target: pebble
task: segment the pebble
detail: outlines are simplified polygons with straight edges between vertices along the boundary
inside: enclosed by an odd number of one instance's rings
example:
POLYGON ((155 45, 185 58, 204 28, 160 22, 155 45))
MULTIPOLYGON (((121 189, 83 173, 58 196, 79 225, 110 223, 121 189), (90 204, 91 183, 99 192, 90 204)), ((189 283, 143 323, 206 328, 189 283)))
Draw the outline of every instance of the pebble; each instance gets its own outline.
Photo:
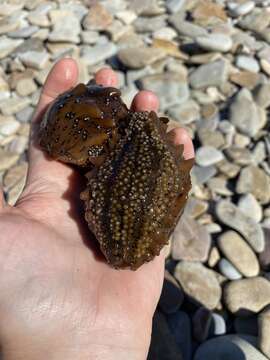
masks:
POLYGON ((234 73, 229 76, 230 81, 236 84, 246 88, 250 90, 253 90, 259 83, 261 79, 261 77, 259 74, 249 71, 239 71, 234 73))
POLYGON ((44 51, 40 52, 36 51, 27 51, 20 55, 19 57, 23 64, 28 67, 31 67, 38 70, 43 69, 45 68, 49 59, 49 57, 48 53, 44 51))
POLYGON ((257 313, 263 309, 266 306, 270 304, 270 281, 262 277, 253 277, 253 278, 237 280, 229 283, 225 285, 224 292, 224 301, 226 305, 230 312, 239 316, 248 316, 253 313, 257 313))
POLYGON ((110 39, 111 40, 116 43, 126 34, 132 31, 132 27, 130 26, 124 26, 122 22, 118 20, 115 20, 106 30, 106 35, 107 33, 110 39))
POLYGON ((219 224, 215 223, 209 223, 205 225, 206 229, 209 234, 216 234, 221 232, 222 230, 221 226, 219 224))
POLYGON ((234 328, 237 334, 245 334, 255 336, 257 337, 258 335, 258 321, 257 316, 251 316, 249 317, 236 317, 234 321, 234 328))
MULTIPOLYGON (((158 358, 169 360, 182 359, 182 353, 179 347, 176 342, 175 337, 169 327, 168 322, 164 314, 163 315, 160 311, 156 311, 153 317, 152 332, 150 348, 148 354, 148 358, 153 359, 160 359, 158 358)), ((183 332, 183 336, 187 333, 183 332)))
POLYGON ((173 276, 166 270, 165 271, 165 276, 162 290, 158 305, 163 312, 167 314, 174 313, 180 308, 184 300, 184 295, 182 290, 177 282, 173 276))
POLYGON ((99 36, 99 33, 97 31, 89 30, 85 31, 82 31, 81 33, 81 37, 82 41, 84 44, 88 44, 92 45, 98 42, 100 34, 99 36))
POLYGON ((210 247, 211 243, 211 239, 209 234, 206 230, 204 226, 200 225, 194 220, 186 216, 182 216, 175 229, 172 236, 172 258, 175 260, 198 261, 204 262, 207 260, 210 247))
POLYGON ((137 16, 135 12, 130 10, 122 10, 124 11, 120 11, 115 14, 116 18, 122 21, 124 24, 129 25, 137 18, 137 16))
POLYGON ((259 106, 265 109, 266 108, 270 106, 270 83, 265 83, 267 84, 261 84, 256 90, 254 99, 259 106))
POLYGON ((237 280, 242 278, 242 276, 239 272, 227 259, 221 258, 221 260, 219 262, 218 266, 221 274, 225 276, 227 279, 232 280, 237 280))
POLYGON ((244 135, 239 133, 235 133, 234 139, 233 143, 236 147, 245 148, 250 144, 251 140, 247 135, 244 135))
POLYGON ((44 47, 43 43, 40 39, 34 38, 30 38, 32 39, 27 39, 22 42, 22 40, 12 40, 15 41, 19 41, 20 43, 20 45, 16 46, 16 47, 12 52, 12 56, 14 56, 14 57, 22 55, 24 53, 31 51, 38 52, 42 52, 44 51, 44 47))
POLYGON ((217 166, 217 167, 220 172, 228 178, 230 179, 236 177, 240 171, 240 166, 231 162, 226 159, 224 159, 215 165, 217 166))
POLYGON ((226 257, 232 264, 242 275, 246 277, 250 277, 257 276, 259 272, 259 264, 256 256, 253 251, 243 238, 239 234, 234 231, 227 231, 220 235, 217 242, 219 248, 226 257))
POLYGON ((209 190, 214 193, 217 194, 225 196, 232 196, 233 194, 233 192, 228 188, 228 184, 227 179, 226 179, 222 177, 212 177, 207 183, 209 190))
POLYGON ((265 270, 270 270, 270 227, 265 227, 263 228, 265 239, 265 246, 263 252, 261 252, 259 256, 259 260, 261 267, 265 270))
POLYGON ((24 182, 26 178, 26 174, 28 166, 29 165, 25 162, 20 163, 22 164, 16 165, 14 166, 9 169, 4 176, 3 181, 3 183, 5 191, 7 191, 11 189, 12 188, 23 179, 24 179, 24 182))
POLYGON ((236 59, 236 66, 241 69, 248 71, 257 73, 260 69, 260 67, 257 61, 252 57, 251 57, 244 55, 238 55, 236 59))
POLYGON ((87 30, 92 30, 101 31, 106 30, 108 26, 112 23, 113 19, 112 15, 111 15, 103 5, 98 2, 94 4, 93 4, 89 10, 88 13, 83 20, 83 27, 87 30))
POLYGON ((195 8, 193 10, 192 15, 195 20, 205 26, 215 24, 218 20, 218 22, 222 21, 226 22, 227 20, 227 16, 224 8, 222 4, 211 2, 213 1, 202 1, 204 2, 199 2, 195 8))
POLYGON ((194 38, 194 39, 200 36, 203 36, 208 34, 207 30, 200 26, 190 22, 183 20, 176 12, 169 20, 170 22, 174 27, 180 35, 182 35, 186 36, 190 38, 194 38))
POLYGON ((9 85, 7 81, 3 78, 0 75, 0 100, 10 97, 9 85))
POLYGON ((219 86, 227 80, 228 76, 228 68, 226 62, 223 60, 219 60, 208 64, 204 64, 200 66, 190 74, 190 84, 194 89, 198 89, 207 87, 212 86, 219 86))
POLYGON ((220 200, 217 204, 216 209, 216 213, 220 221, 231 228, 238 231, 246 240, 256 252, 262 252, 265 246, 264 235, 262 230, 259 224, 258 224, 244 213, 237 207, 234 204, 227 200, 220 200))
POLYGON ((173 57, 177 59, 186 60, 188 60, 188 56, 182 51, 180 50, 178 45, 175 41, 171 41, 163 39, 154 39, 152 43, 152 47, 158 49, 163 52, 164 55, 167 55, 173 57))
POLYGON ((183 75, 176 73, 170 72, 165 73, 161 74, 148 75, 140 79, 140 87, 143 89, 153 91, 158 97, 160 101, 160 105, 161 109, 165 109, 173 105, 185 103, 188 99, 190 94, 188 85, 186 79, 183 75))
POLYGON ((148 33, 154 31, 155 31, 166 26, 166 20, 164 16, 156 16, 154 17, 140 17, 135 20, 133 24, 135 26, 136 32, 141 33, 148 33))
POLYGON ((25 184, 25 178, 22 178, 19 182, 14 185, 9 191, 7 196, 7 200, 8 204, 12 206, 16 203, 24 188, 25 184))
POLYGON ((231 37, 227 35, 223 34, 214 33, 206 36, 200 36, 196 38, 196 43, 203 49, 211 51, 224 52, 229 52, 232 47, 233 43, 231 37))
POLYGON ((195 167, 194 165, 191 172, 192 180, 192 184, 196 185, 194 184, 200 185, 205 183, 214 176, 216 175, 217 171, 216 167, 212 165, 212 166, 203 167, 195 165, 195 167))
POLYGON ((186 2, 186 0, 167 0, 166 5, 167 8, 170 13, 174 13, 178 12, 185 6, 186 2))
POLYGON ((199 307, 194 314, 192 319, 193 331, 193 335, 194 339, 201 343, 205 341, 208 337, 212 318, 212 314, 210 310, 204 307, 199 307))
POLYGON ((249 336, 231 335, 227 335, 214 338, 209 340, 200 346, 196 352, 193 360, 221 360, 225 359, 234 360, 267 360, 267 358, 256 349, 255 340, 257 339, 252 337, 254 346, 248 342, 249 336))
POLYGON ((1 147, 0 150, 0 171, 2 171, 8 169, 14 165, 15 165, 19 158, 18 154, 9 151, 3 150, 1 147))
POLYGON ((151 64, 163 58, 164 57, 164 53, 160 49, 148 47, 128 47, 130 48, 125 48, 120 50, 117 55, 122 64, 131 69, 139 69, 151 64))
POLYGON ((205 201, 200 200, 195 197, 189 197, 189 198, 185 207, 185 212, 184 212, 186 217, 190 217, 193 219, 195 219, 199 217, 207 211, 208 207, 208 203, 205 201))
POLYGON ((177 105, 175 105, 169 108, 168 111, 169 116, 176 120, 177 121, 182 125, 186 125, 191 123, 200 119, 200 108, 196 101, 190 99, 184 103, 177 105))
POLYGON ((13 98, 4 99, 6 100, 0 102, 0 109, 3 115, 10 115, 14 114, 23 109, 27 106, 29 105, 30 101, 28 98, 23 98, 11 97, 13 98))
POLYGON ((256 33, 260 34, 261 33, 269 26, 270 22, 270 15, 267 11, 257 8, 256 8, 249 14, 248 14, 241 19, 238 24, 243 28, 246 29, 253 31, 256 33))
POLYGON ((224 146, 225 142, 225 140, 223 134, 219 131, 215 131, 205 128, 199 128, 197 134, 200 141, 203 146, 209 146, 218 149, 224 146))
POLYGON ((50 42, 64 42, 79 43, 80 39, 79 35, 81 30, 79 19, 76 17, 72 11, 64 10, 50 10, 50 17, 53 24, 53 29, 50 33, 48 38, 50 42))
POLYGON ((266 358, 270 358, 270 340, 269 336, 270 320, 270 307, 268 307, 261 312, 258 317, 258 325, 259 331, 258 342, 258 346, 261 351, 268 357, 266 358))
POLYGON ((254 9, 255 5, 254 1, 247 1, 241 4, 240 2, 240 5, 236 5, 235 3, 229 3, 228 6, 230 10, 230 14, 233 16, 237 17, 241 16, 246 15, 252 11, 254 9), (235 6, 230 6, 230 4, 232 4, 235 6))
POLYGON ((174 314, 168 315, 167 318, 169 327, 174 337, 176 343, 181 350, 182 355, 181 359, 186 360, 191 360, 192 349, 191 326, 191 322, 189 317, 187 313, 183 311, 178 311, 174 314))
POLYGON ((91 46, 84 47, 81 51, 81 58, 85 61, 88 66, 92 66, 101 62, 113 56, 117 53, 117 48, 115 44, 110 42, 109 43, 101 44, 96 44, 95 46, 89 47, 91 46))
POLYGON ((213 246, 210 251, 208 259, 208 266, 212 268, 214 268, 216 266, 220 259, 220 255, 219 251, 217 247, 213 246))
POLYGON ((263 71, 269 76, 270 76, 270 63, 269 61, 265 59, 261 59, 260 61, 260 65, 263 71))
POLYGON ((0 114, 0 134, 4 136, 9 136, 14 134, 15 133, 16 133, 20 126, 20 124, 19 122, 15 120, 13 116, 1 116, 0 114))
POLYGON ((177 37, 177 32, 173 29, 169 27, 163 27, 153 32, 153 35, 152 35, 154 39, 160 39, 164 40, 171 41, 176 37, 177 37))
POLYGON ((243 168, 240 173, 237 183, 236 188, 236 192, 239 194, 244 194, 249 193, 253 194, 256 199, 262 204, 267 204, 270 200, 270 176, 265 173, 265 171, 258 167, 252 165, 243 168))
POLYGON ((19 122, 24 123, 28 123, 31 119, 34 112, 34 108, 32 106, 28 106, 26 107, 25 107, 21 110, 17 112, 16 113, 16 118, 19 122))
POLYGON ((209 309, 214 309, 218 304, 220 300, 221 296, 221 289, 214 272, 206 267, 202 264, 198 262, 192 262, 182 261, 177 264, 174 275, 175 277, 180 283, 187 296, 189 297, 190 301, 196 304, 200 304, 209 309))
POLYGON ((21 78, 17 83, 16 87, 16 91, 18 94, 18 95, 23 97, 27 96, 31 94, 37 90, 37 86, 33 79, 29 78, 21 78))
POLYGON ((224 317, 217 313, 212 313, 212 325, 211 323, 213 329, 211 329, 214 335, 218 336, 226 334, 226 323, 224 317))
POLYGON ((237 95, 230 108, 230 120, 236 127, 240 132, 248 136, 252 137, 256 135, 261 128, 263 128, 266 122, 266 115, 264 110, 256 105, 256 104, 253 100, 251 92, 247 89, 243 88, 237 95))
POLYGON ((259 203, 255 197, 252 193, 247 193, 249 194, 242 195, 239 199, 238 204, 238 208, 241 210, 248 216, 258 223, 262 221, 263 213, 262 208, 259 203))
POLYGON ((10 39, 4 36, 1 36, 0 39, 0 60, 10 55, 16 47, 18 47, 22 42, 22 40, 21 39, 17 40, 14 39, 10 39))
POLYGON ((199 148, 198 148, 196 152, 196 162, 199 166, 206 167, 213 165, 217 163, 222 160, 223 160, 224 156, 222 152, 219 150, 211 146, 203 146, 199 148))
POLYGON ((140 15, 147 16, 152 17, 150 16, 155 16, 161 14, 163 14, 165 9, 164 8, 163 4, 158 2, 154 0, 138 0, 134 1, 131 1, 131 3, 128 7, 135 12, 140 15))
POLYGON ((20 135, 22 136, 17 136, 13 139, 9 145, 8 150, 14 153, 22 154, 26 149, 28 145, 29 139, 28 141, 28 136, 20 135))
POLYGON ((242 148, 235 146, 231 146, 225 150, 225 153, 229 159, 233 161, 234 163, 239 165, 242 166, 249 165, 253 163, 253 159, 251 151, 247 148, 242 148))
POLYGON ((21 28, 17 30, 11 31, 8 34, 9 37, 12 38, 27 38, 31 36, 39 30, 39 27, 35 26, 26 26, 28 27, 21 28))

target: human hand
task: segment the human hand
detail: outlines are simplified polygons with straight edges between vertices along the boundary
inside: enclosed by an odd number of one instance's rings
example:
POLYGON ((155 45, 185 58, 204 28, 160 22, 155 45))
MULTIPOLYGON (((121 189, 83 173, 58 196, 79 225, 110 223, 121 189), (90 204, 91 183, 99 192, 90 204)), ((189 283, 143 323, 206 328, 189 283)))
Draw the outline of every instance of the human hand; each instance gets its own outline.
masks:
MULTIPOLYGON (((1 270, 0 285, 0 337, 3 359, 40 359, 119 359, 140 360, 146 358, 150 341, 152 317, 159 298, 163 281, 164 261, 163 253, 136 271, 112 269, 102 257, 98 257, 94 248, 94 241, 89 241, 90 233, 84 220, 82 205, 79 196, 85 182, 81 175, 68 165, 48 159, 36 144, 35 134, 45 109, 55 97, 76 84, 78 71, 76 63, 71 59, 63 59, 54 66, 47 79, 32 122, 32 136, 29 149, 29 167, 25 189, 14 207, 4 204, 3 196, 0 191, 0 266, 1 270)), ((150 92, 142 91, 135 96, 132 106, 137 110, 158 110, 158 99, 150 92)), ((184 129, 173 130, 175 142, 185 146, 185 158, 194 157, 192 143, 184 129)), ((107 86, 117 86, 116 74, 111 69, 103 69, 95 75, 97 83, 107 86)))

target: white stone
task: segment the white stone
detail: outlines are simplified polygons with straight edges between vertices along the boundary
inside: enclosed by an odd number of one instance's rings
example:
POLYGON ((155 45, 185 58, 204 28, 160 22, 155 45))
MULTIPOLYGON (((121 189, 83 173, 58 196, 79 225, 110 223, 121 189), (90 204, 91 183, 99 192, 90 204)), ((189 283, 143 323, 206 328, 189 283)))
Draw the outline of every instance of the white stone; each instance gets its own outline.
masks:
POLYGON ((0 102, 0 109, 3 115, 11 115, 16 113, 24 108, 28 105, 29 105, 30 101, 28 98, 21 98, 13 97, 4 100, 0 102))
POLYGON ((108 43, 106 44, 98 44, 92 47, 84 47, 81 52, 81 56, 83 60, 87 63, 88 67, 99 63, 107 59, 116 54, 117 50, 116 44, 112 43, 108 43))
POLYGON ((230 2, 228 5, 229 9, 230 9, 230 13, 231 15, 236 17, 245 15, 252 11, 253 10, 255 6, 255 2, 253 1, 247 1, 237 6, 236 4, 232 3, 235 6, 230 6, 230 2))
POLYGON ((256 199, 253 194, 249 193, 242 196, 240 198, 238 202, 238 207, 248 216, 258 223, 262 220, 263 212, 262 214, 262 209, 259 203, 256 199))
POLYGON ((244 55, 238 55, 236 59, 236 66, 241 69, 256 73, 259 72, 260 68, 258 61, 252 57, 244 55))
POLYGON ((8 33, 8 36, 12 38, 26 38, 30 37, 40 29, 36 26, 27 26, 8 33))
POLYGON ((196 38, 196 41, 199 46, 205 50, 223 52, 228 52, 232 47, 233 43, 231 37, 224 34, 215 33, 205 36, 201 36, 196 38))
POLYGON ((124 10, 117 12, 115 15, 115 17, 122 21, 124 24, 128 25, 132 23, 137 17, 136 13, 134 11, 130 10, 124 10))
POLYGON ((173 28, 169 27, 164 27, 162 28, 157 30, 153 32, 152 36, 156 39, 160 39, 164 40, 171 41, 177 36, 177 33, 173 28))
POLYGON ((47 52, 43 51, 44 52, 32 51, 28 51, 19 55, 19 57, 23 64, 28 67, 32 67, 38 70, 43 69, 46 65, 49 59, 49 55, 47 52))
POLYGON ((0 134, 4 136, 9 136, 15 133, 19 129, 20 125, 20 123, 13 118, 15 117, 9 116, 1 116, 0 114, 0 134))
POLYGON ((0 59, 2 59, 6 57, 18 46, 24 41, 20 39, 19 40, 11 39, 10 39, 4 36, 3 36, 1 37, 0 38, 0 59))
POLYGON ((211 146, 202 146, 204 147, 200 147, 196 152, 196 158, 195 156, 196 162, 197 164, 204 167, 213 165, 220 161, 224 159, 224 157, 223 153, 219 150, 211 146))
POLYGON ((73 12, 66 10, 51 10, 50 13, 50 17, 53 24, 53 30, 49 36, 49 41, 54 42, 65 42, 78 43, 80 40, 79 36, 81 29, 79 19, 75 16, 73 12))

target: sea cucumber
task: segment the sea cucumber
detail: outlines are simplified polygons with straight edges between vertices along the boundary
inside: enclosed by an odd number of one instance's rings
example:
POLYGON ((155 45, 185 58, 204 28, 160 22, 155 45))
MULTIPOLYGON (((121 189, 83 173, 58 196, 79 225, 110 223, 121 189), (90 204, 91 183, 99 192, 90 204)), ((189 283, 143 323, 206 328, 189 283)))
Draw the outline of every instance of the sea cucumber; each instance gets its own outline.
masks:
POLYGON ((157 116, 155 112, 135 112, 128 110, 121 100, 118 89, 79 84, 75 89, 60 96, 50 107, 41 127, 41 147, 56 159, 74 164, 85 169, 87 181, 86 188, 80 195, 85 204, 85 217, 90 229, 95 235, 108 262, 115 268, 130 268, 135 270, 143 264, 153 259, 168 242, 169 238, 183 211, 191 185, 190 174, 194 159, 188 160, 183 159, 183 145, 175 146, 167 129, 168 118, 157 116), (91 151, 91 147, 96 145, 97 138, 101 150, 95 154, 91 151), (83 132, 87 128, 89 142, 83 140, 83 132), (67 113, 76 113, 71 117, 66 117, 67 113), (78 128, 73 126, 78 117, 78 128), (112 99, 108 105, 108 99, 112 99))

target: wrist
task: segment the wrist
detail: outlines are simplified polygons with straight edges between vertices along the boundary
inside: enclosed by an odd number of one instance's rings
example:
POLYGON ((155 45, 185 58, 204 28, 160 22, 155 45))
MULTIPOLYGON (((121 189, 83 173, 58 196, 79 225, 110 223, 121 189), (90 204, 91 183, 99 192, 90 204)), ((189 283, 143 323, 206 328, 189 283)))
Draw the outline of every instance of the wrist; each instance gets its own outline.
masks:
POLYGON ((42 338, 38 336, 32 336, 31 339, 23 338, 18 341, 15 337, 11 343, 2 342, 1 355, 1 360, 49 360, 93 360, 99 359, 106 360, 146 360, 148 352, 150 340, 142 343, 141 345, 136 344, 136 337, 132 339, 128 334, 122 336, 120 335, 116 337, 112 330, 109 335, 107 334, 92 334, 90 330, 87 339, 79 339, 75 335, 72 341, 67 337, 61 341, 61 337, 57 336, 54 340, 42 338))

